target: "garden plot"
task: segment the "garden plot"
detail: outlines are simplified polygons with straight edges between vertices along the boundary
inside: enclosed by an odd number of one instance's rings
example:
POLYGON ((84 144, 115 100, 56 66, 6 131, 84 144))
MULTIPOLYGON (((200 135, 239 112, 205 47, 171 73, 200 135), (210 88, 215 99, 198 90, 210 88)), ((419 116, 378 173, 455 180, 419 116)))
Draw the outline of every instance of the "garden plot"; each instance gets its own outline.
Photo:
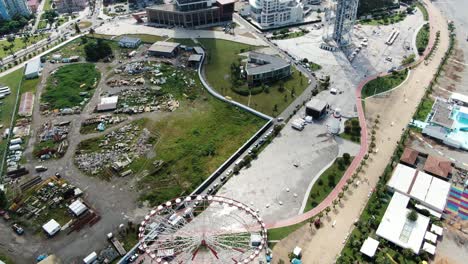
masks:
POLYGON ((77 151, 75 158, 75 162, 80 170, 88 174, 95 175, 102 174, 101 176, 108 178, 112 176, 113 172, 118 173, 123 172, 135 160, 141 158, 153 148, 152 144, 154 139, 149 130, 136 123, 132 123, 109 133, 98 139, 92 139, 81 142, 77 151))
POLYGON ((37 136, 37 143, 34 148, 34 156, 42 160, 45 160, 53 158, 61 158, 65 154, 68 147, 68 135, 70 128, 70 122, 54 123, 51 121, 45 123, 39 128, 37 136))
POLYGON ((47 85, 44 93, 41 98, 41 111, 45 114, 52 110, 58 110, 60 114, 71 114, 79 112, 93 95, 94 91, 98 84, 100 79, 100 72, 97 70, 95 65, 90 63, 77 63, 79 64, 74 64, 63 66, 52 72, 47 82, 47 85))

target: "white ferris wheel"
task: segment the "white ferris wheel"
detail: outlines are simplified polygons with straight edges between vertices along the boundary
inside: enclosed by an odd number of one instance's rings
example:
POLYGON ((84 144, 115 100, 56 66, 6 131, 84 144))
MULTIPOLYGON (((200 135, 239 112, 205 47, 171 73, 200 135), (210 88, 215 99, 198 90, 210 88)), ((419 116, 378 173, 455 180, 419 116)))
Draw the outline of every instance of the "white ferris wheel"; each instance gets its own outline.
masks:
POLYGON ((225 197, 207 195, 199 195, 178 198, 158 206, 149 213, 141 223, 139 230, 140 249, 144 251, 152 263, 172 264, 219 263, 225 264, 248 263, 257 259, 266 251, 267 234, 265 225, 256 211, 245 204, 225 197))

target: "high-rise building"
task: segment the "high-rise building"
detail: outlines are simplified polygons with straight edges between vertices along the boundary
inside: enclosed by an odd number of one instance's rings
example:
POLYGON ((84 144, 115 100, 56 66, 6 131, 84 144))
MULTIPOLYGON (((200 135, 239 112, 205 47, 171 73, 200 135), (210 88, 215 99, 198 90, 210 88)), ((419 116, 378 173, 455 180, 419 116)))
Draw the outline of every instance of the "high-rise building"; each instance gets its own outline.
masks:
POLYGON ((71 13, 80 11, 86 8, 87 0, 56 0, 55 3, 55 8, 58 13, 71 13))
POLYGON ((303 22, 303 4, 298 0, 249 0, 250 8, 250 15, 254 23, 259 27, 263 29, 267 29, 281 27, 283 26, 297 24, 303 22))
POLYGON ((27 16, 31 14, 31 12, 26 2, 26 0, 0 0, 0 14, 1 18, 5 20, 9 20, 16 15, 22 15, 27 16))
MULTIPOLYGON (((234 10, 234 0, 176 0, 175 3, 167 3, 146 8, 147 18, 147 22, 150 24, 172 26, 176 26, 188 28, 198 28, 221 24, 231 21, 234 10)), ((139 20, 138 16, 133 16, 138 20, 139 20)))

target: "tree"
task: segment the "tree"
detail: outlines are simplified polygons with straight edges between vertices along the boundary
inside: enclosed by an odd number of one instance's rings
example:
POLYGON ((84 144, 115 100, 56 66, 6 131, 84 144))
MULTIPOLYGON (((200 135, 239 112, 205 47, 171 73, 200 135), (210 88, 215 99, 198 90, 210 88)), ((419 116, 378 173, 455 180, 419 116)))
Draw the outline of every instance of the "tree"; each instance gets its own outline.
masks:
POLYGON ((81 31, 78 24, 76 23, 75 22, 74 26, 76 34, 82 33, 81 32, 81 31))
POLYGON ((339 197, 338 201, 340 202, 341 200, 344 196, 344 192, 340 192, 338 195, 338 199, 339 197))
POLYGON ((333 208, 335 209, 337 204, 340 202, 337 200, 333 200, 332 205, 333 203, 333 208))
POLYGON ((85 50, 86 58, 89 61, 95 62, 105 58, 111 55, 112 55, 112 49, 108 43, 101 40, 97 40, 97 42, 91 41, 85 45, 84 50, 85 50))
POLYGON ((285 91, 284 83, 285 82, 281 80, 280 82, 279 80, 279 84, 278 91, 282 93, 285 91))
POLYGON ((418 214, 414 209, 410 211, 407 215, 407 219, 412 222, 413 222, 417 221, 418 217, 418 214))
POLYGON ((252 158, 250 155, 246 155, 243 160, 244 160, 245 167, 246 166, 250 166, 250 165, 252 158))
POLYGON ((343 155, 343 159, 346 164, 350 164, 351 157, 349 153, 344 153, 343 155))
POLYGON ((58 13, 54 10, 48 10, 43 13, 42 18, 47 20, 49 24, 53 24, 54 21, 57 16, 58 18, 58 13))
POLYGON ((322 211, 320 213, 319 211, 318 218, 321 219, 324 215, 322 211))
POLYGON ((94 28, 90 28, 89 33, 90 35, 94 35, 95 31, 94 28))
POLYGON ((410 249, 404 249, 403 248, 402 253, 405 258, 405 259, 409 259, 413 254, 412 250, 410 249))
POLYGON ((273 112, 278 112, 278 106, 276 103, 273 107, 273 112))
POLYGON ((8 203, 8 201, 6 195, 3 190, 0 190, 0 209, 5 209, 7 207, 8 203))
POLYGON ((331 210, 330 206, 329 206, 325 208, 326 215, 328 216, 328 214, 331 210))

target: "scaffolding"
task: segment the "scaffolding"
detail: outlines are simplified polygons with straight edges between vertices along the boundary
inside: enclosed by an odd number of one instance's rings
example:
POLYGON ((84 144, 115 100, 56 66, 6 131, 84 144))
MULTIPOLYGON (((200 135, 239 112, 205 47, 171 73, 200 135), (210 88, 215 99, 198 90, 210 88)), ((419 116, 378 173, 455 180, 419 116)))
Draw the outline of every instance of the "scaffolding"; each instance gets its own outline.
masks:
POLYGON ((326 23, 325 33, 323 37, 325 42, 329 45, 340 47, 348 45, 351 41, 351 35, 356 19, 359 0, 330 0, 329 6, 325 10, 325 25, 326 23))

